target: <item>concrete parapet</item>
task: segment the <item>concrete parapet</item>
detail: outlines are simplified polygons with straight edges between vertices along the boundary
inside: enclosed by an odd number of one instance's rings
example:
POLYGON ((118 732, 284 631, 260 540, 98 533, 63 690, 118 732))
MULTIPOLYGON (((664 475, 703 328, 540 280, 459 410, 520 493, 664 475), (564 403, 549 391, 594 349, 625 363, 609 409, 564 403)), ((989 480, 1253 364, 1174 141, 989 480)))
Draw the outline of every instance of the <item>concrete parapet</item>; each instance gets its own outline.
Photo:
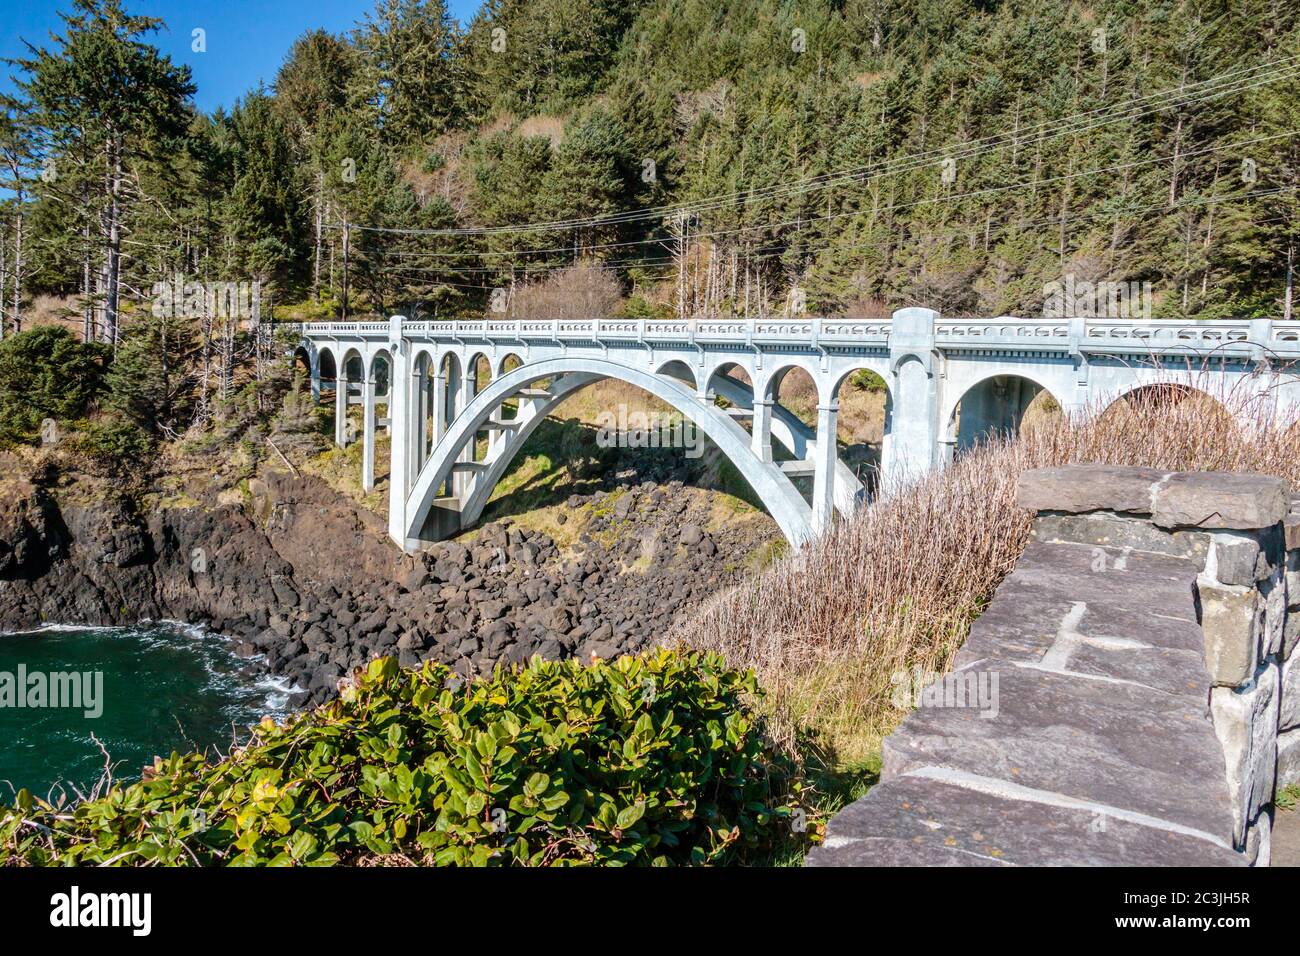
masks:
POLYGON ((1031 542, 956 656, 953 672, 934 684, 985 674, 996 693, 980 707, 927 705, 926 696, 883 745, 882 783, 831 821, 826 844, 809 855, 809 865, 979 864, 1267 865, 1275 789, 1300 781, 1300 666, 1292 659, 1300 632, 1300 513, 1284 480, 1265 476, 1084 465, 1025 472, 1019 484, 1020 503, 1036 513, 1031 542))

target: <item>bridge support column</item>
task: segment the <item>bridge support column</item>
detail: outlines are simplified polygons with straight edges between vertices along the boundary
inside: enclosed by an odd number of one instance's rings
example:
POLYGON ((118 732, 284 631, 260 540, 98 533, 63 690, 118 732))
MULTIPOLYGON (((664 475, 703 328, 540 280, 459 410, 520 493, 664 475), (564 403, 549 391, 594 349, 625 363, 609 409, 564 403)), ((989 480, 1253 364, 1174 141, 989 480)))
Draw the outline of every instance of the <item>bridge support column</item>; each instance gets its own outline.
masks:
POLYGON ((773 401, 768 399, 761 399, 756 396, 752 405, 753 414, 751 440, 751 447, 754 454, 760 461, 771 462, 773 458, 771 439, 771 430, 773 401))
POLYGON ((416 398, 413 404, 413 450, 411 466, 412 476, 417 475, 425 461, 428 449, 426 430, 429 400, 429 380, 424 369, 418 366, 413 373, 413 388, 416 398))
POLYGON ((342 362, 335 363, 340 366, 336 371, 335 386, 335 444, 340 448, 347 448, 347 436, 348 386, 346 372, 342 362))
MULTIPOLYGON (((467 364, 463 371, 461 381, 461 394, 458 413, 467 408, 474 399, 477 389, 477 369, 467 364)), ((451 478, 451 495, 463 499, 473 475, 468 471, 454 471, 451 478)), ((472 462, 476 451, 477 435, 471 435, 458 456, 457 461, 464 462, 472 462)))
POLYGON ((402 316, 394 316, 390 319, 389 338, 391 362, 389 411, 391 439, 389 483, 389 534, 403 549, 407 550, 406 529, 406 511, 409 483, 408 474, 412 427, 410 409, 412 398, 412 377, 410 371, 409 345, 402 338, 402 316))
POLYGON ((814 446, 811 450, 814 463, 814 483, 812 499, 812 527, 814 533, 820 535, 829 530, 832 524, 834 511, 835 466, 838 460, 836 435, 837 427, 838 402, 818 405, 817 435, 814 446))
POLYGON ((404 390, 407 403, 403 429, 400 433, 394 432, 394 440, 400 435, 406 447, 407 487, 412 487, 425 460, 427 444, 425 434, 425 380, 415 368, 414 363, 407 360, 407 378, 404 390))
POLYGON ((440 368, 433 372, 432 383, 432 429, 431 442, 435 446, 446 430, 447 416, 446 378, 440 368))
POLYGON ((890 340, 890 396, 887 432, 883 450, 882 477, 887 488, 919 477, 939 464, 939 408, 934 341, 934 327, 939 313, 925 308, 908 308, 894 312, 890 340))
POLYGON ((376 408, 377 388, 372 372, 364 380, 363 407, 363 436, 362 491, 368 494, 374 490, 375 482, 375 450, 377 423, 376 408))

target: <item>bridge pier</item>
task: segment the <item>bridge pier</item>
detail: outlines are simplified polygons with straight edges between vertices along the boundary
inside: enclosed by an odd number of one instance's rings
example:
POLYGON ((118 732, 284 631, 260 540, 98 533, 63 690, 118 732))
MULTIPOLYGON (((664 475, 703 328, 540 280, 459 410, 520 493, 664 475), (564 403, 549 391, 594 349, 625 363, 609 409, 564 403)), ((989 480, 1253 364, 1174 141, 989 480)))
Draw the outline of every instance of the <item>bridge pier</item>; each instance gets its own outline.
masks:
POLYGON ((389 487, 389 512, 388 521, 389 535, 405 550, 411 550, 411 544, 407 539, 407 512, 408 492, 411 482, 409 474, 413 428, 410 410, 412 403, 411 344, 403 339, 402 317, 394 316, 389 320, 388 345, 390 359, 389 412, 391 437, 389 487))
POLYGON ((938 465, 939 425, 938 383, 935 371, 935 324, 939 313, 925 308, 909 308, 895 312, 889 341, 890 359, 888 422, 889 432, 882 451, 882 483, 886 486, 896 486, 918 477, 938 465))
MULTIPOLYGON (((362 484, 363 492, 369 494, 375 489, 375 452, 377 421, 376 410, 377 396, 374 363, 372 363, 369 372, 365 377, 363 388, 363 447, 362 484)), ((390 435, 393 430, 390 424, 390 435)))
POLYGON ((336 361, 335 390, 335 433, 334 440, 337 447, 346 448, 348 443, 347 438, 348 386, 346 367, 342 361, 336 361))
POLYGON ((811 450, 814 463, 814 484, 812 498, 812 530, 819 535, 829 530, 832 524, 834 515, 835 470, 838 461, 836 431, 837 433, 838 401, 818 406, 817 436, 811 450))
POLYGON ((772 443, 772 426, 773 400, 761 398, 756 394, 752 404, 753 419, 752 417, 751 448, 753 453, 761 462, 769 462, 773 460, 772 443))

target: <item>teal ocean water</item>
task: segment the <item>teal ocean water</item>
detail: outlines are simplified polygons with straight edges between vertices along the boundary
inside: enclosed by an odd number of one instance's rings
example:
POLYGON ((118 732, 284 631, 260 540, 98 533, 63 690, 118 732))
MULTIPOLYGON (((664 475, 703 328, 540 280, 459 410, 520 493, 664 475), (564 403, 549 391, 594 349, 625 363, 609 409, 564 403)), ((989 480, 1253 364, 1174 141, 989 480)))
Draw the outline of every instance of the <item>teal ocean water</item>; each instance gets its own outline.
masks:
POLYGON ((52 627, 26 633, 0 633, 0 803, 10 803, 16 790, 24 788, 41 797, 64 790, 75 799, 73 785, 85 792, 101 776, 106 760, 95 742, 96 738, 111 755, 116 780, 136 780, 155 755, 166 756, 173 752, 204 752, 215 745, 224 752, 245 727, 267 714, 284 716, 288 695, 285 684, 258 676, 218 638, 191 627, 166 623, 117 628, 52 627), (83 697, 76 706, 48 707, 57 692, 61 704, 73 700, 73 686, 83 697), (79 676, 61 679, 48 676, 56 673, 79 676))

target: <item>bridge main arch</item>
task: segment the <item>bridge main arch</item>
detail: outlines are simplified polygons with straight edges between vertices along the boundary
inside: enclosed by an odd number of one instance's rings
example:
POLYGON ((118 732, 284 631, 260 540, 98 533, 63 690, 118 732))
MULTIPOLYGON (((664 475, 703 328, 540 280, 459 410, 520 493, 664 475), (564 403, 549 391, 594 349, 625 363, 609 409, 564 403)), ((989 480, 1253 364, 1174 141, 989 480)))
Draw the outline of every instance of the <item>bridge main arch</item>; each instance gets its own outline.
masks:
POLYGON ((420 472, 403 506, 404 545, 409 551, 419 547, 435 506, 437 492, 456 471, 469 472, 469 480, 451 502, 439 502, 439 508, 454 504, 462 525, 475 521, 495 485, 528 436, 562 398, 601 379, 617 379, 637 387, 670 406, 696 425, 726 455, 760 498, 789 541, 799 545, 813 536, 812 510, 777 464, 763 461, 752 453, 749 434, 721 409, 698 399, 695 389, 666 374, 656 374, 601 358, 550 358, 502 374, 478 393, 452 422, 420 472), (489 461, 464 461, 464 448, 487 425, 501 405, 512 398, 520 401, 520 409, 504 440, 494 445, 489 461), (544 380, 551 380, 551 387, 540 395, 532 386, 544 380))

